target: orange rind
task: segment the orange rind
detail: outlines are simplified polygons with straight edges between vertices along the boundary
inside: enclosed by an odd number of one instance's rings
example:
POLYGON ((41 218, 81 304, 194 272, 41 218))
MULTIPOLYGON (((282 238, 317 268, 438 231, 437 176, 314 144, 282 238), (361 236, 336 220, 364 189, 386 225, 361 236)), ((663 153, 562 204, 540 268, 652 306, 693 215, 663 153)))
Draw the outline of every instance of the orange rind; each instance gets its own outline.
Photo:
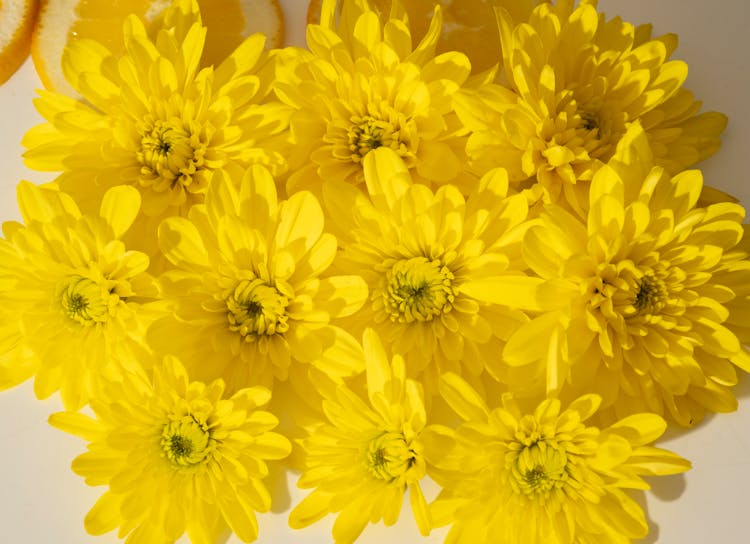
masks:
POLYGON ((6 82, 24 62, 29 53, 32 33, 38 10, 39 4, 38 0, 0 0, 0 83, 6 82))

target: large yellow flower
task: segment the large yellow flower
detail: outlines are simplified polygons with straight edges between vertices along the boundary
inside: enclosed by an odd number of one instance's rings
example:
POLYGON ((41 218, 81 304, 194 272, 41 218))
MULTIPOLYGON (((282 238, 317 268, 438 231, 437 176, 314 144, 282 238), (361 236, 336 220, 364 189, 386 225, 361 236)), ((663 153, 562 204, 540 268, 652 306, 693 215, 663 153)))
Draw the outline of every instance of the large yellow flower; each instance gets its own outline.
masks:
POLYGON ((582 396, 563 408, 559 399, 545 399, 530 413, 521 409, 510 395, 504 395, 500 406, 488 407, 470 386, 456 375, 446 374, 441 382, 441 390, 446 400, 464 422, 455 430, 432 425, 423 433, 426 456, 430 473, 444 489, 430 508, 435 526, 451 525, 445 544, 628 544, 647 535, 648 527, 642 509, 624 490, 650 488, 642 477, 680 473, 690 469, 690 463, 672 452, 649 445, 665 431, 666 423, 660 416, 648 413, 632 415, 604 429, 585 423, 597 411, 601 399, 595 395, 582 396))
POLYGON ((464 54, 452 52, 434 56, 441 26, 441 14, 438 8, 424 39, 414 49, 402 5, 396 0, 390 18, 383 25, 365 0, 353 0, 343 3, 339 22, 334 15, 337 0, 323 0, 321 24, 307 26, 308 50, 295 50, 289 67, 281 72, 275 89, 280 98, 295 110, 290 127, 294 148, 289 160, 293 171, 287 185, 289 193, 302 188, 318 190, 321 180, 343 180, 355 184, 362 184, 362 159, 373 149, 386 146, 399 154, 417 178, 432 183, 467 181, 463 166, 465 138, 457 118, 452 110, 451 96, 466 80, 470 72, 470 64, 464 54))
POLYGON ((274 179, 263 166, 254 166, 246 171, 216 172, 208 192, 206 204, 193 207, 188 218, 174 217, 165 220, 159 230, 159 241, 164 254, 177 269, 161 276, 165 298, 173 304, 173 312, 155 322, 149 330, 148 341, 159 353, 178 353, 194 376, 204 380, 223 377, 231 390, 260 382, 270 386, 272 378, 286 380, 291 362, 313 363, 334 375, 351 375, 363 369, 346 364, 345 351, 358 343, 346 331, 330 324, 331 319, 352 313, 362 305, 367 296, 367 288, 361 277, 329 275, 326 271, 336 255, 336 237, 324 231, 324 216, 318 201, 310 192, 298 192, 285 201, 278 201, 274 179))
POLYGON ((497 355, 502 348, 502 343, 526 317, 519 311, 496 304, 484 303, 491 290, 475 289, 468 296, 465 291, 473 282, 493 279, 493 291, 521 273, 520 244, 526 224, 527 202, 523 195, 507 195, 508 181, 503 169, 492 170, 478 182, 477 188, 467 200, 454 185, 441 186, 434 194, 426 185, 412 183, 409 171, 397 154, 389 149, 377 149, 364 159, 364 175, 369 196, 344 182, 327 181, 323 188, 325 202, 331 218, 339 223, 342 250, 335 264, 339 269, 362 275, 370 290, 369 303, 345 321, 349 330, 359 335, 366 327, 372 327, 379 333, 385 344, 407 358, 409 377, 423 379, 429 396, 435 392, 432 386, 441 370, 465 371, 476 377, 486 370, 497 379, 502 379, 505 371, 497 355))
POLYGON ((596 0, 582 0, 576 8, 574 0, 561 0, 555 3, 542 2, 525 21, 514 21, 507 11, 497 8, 503 52, 505 85, 484 85, 477 93, 466 91, 457 102, 457 112, 472 132, 467 147, 473 166, 481 172, 493 166, 502 166, 508 169, 511 180, 523 187, 534 187, 532 196, 548 202, 562 201, 579 214, 586 208, 588 184, 597 168, 611 157, 628 124, 639 119, 654 150, 656 164, 664 166, 673 174, 713 154, 719 148, 719 136, 726 124, 726 116, 713 112, 697 114, 701 106, 682 85, 687 75, 685 62, 668 60, 677 45, 677 37, 671 34, 652 39, 649 27, 636 27, 617 18, 608 20, 596 11, 596 0))
POLYGON ((298 482, 298 487, 315 489, 290 512, 289 525, 294 528, 303 528, 331 513, 337 514, 333 529, 334 541, 339 544, 352 544, 368 524, 382 520, 386 525, 393 525, 399 517, 404 495, 408 489, 410 501, 420 532, 425 535, 431 530, 426 503, 419 484, 426 471, 420 438, 426 419, 422 390, 417 382, 407 379, 404 358, 395 354, 389 363, 384 347, 375 332, 368 328, 363 337, 364 356, 366 361, 366 379, 367 399, 362 398, 343 383, 330 389, 322 403, 326 421, 312 429, 310 435, 301 442, 304 453, 304 471, 298 482))
POLYGON ((38 398, 46 398, 59 389, 65 408, 77 409, 88 402, 102 373, 110 366, 127 365, 145 351, 141 341, 148 319, 140 303, 157 294, 152 279, 145 273, 150 261, 144 253, 127 250, 121 239, 138 213, 140 198, 138 191, 128 186, 115 187, 105 193, 97 215, 82 214, 71 197, 52 188, 41 188, 23 181, 17 188, 18 200, 24 223, 8 222, 3 224, 4 239, 0 239, 0 303, 5 314, 0 335, 0 386, 10 387, 25 380, 35 373, 35 392, 38 398))
POLYGON ((684 426, 700 421, 705 410, 724 412, 737 408, 732 388, 737 382, 735 366, 750 372, 750 329, 750 248, 744 234, 744 209, 736 203, 722 202, 704 207, 695 206, 703 187, 700 171, 686 171, 672 178, 660 167, 654 166, 644 132, 635 124, 622 140, 613 159, 595 175, 591 186, 590 207, 585 222, 551 205, 535 226, 528 230, 524 240, 525 260, 545 282, 534 286, 528 304, 518 300, 522 308, 536 305, 543 313, 521 328, 505 347, 504 358, 511 365, 525 365, 536 359, 546 368, 549 388, 571 396, 595 391, 620 415, 641 411, 665 413, 684 426), (551 339, 543 347, 537 343, 538 337, 551 339))
POLYGON ((104 191, 114 184, 132 184, 142 192, 142 214, 132 242, 153 252, 157 249, 155 231, 160 217, 184 213, 193 203, 202 202, 212 171, 230 162, 265 164, 274 171, 281 171, 286 163, 273 142, 287 126, 287 108, 276 102, 262 104, 268 92, 268 54, 263 51, 265 37, 259 34, 249 38, 220 65, 198 69, 206 33, 196 1, 178 0, 166 11, 155 39, 150 39, 142 22, 133 15, 123 25, 125 52, 119 59, 94 40, 74 40, 63 55, 66 77, 86 102, 50 92, 42 92, 35 106, 48 122, 31 129, 24 138, 26 164, 32 169, 62 172, 56 180, 65 191, 70 192, 84 209, 95 209, 104 191))
POLYGON ((171 356, 155 367, 153 382, 136 373, 106 384, 99 396, 90 403, 95 417, 73 412, 55 413, 49 419, 53 426, 88 440, 88 450, 73 461, 72 467, 89 485, 109 487, 85 517, 85 529, 96 536, 119 528, 119 537, 126 537, 129 544, 173 543, 186 531, 192 542, 219 544, 228 525, 243 543, 257 540, 258 528, 255 513, 270 510, 271 498, 262 481, 268 474, 266 460, 282 459, 290 453, 291 445, 284 436, 270 431, 279 422, 271 413, 259 410, 270 398, 269 391, 261 387, 243 389, 224 399, 224 384, 220 379, 209 383, 191 382, 179 361, 171 356))

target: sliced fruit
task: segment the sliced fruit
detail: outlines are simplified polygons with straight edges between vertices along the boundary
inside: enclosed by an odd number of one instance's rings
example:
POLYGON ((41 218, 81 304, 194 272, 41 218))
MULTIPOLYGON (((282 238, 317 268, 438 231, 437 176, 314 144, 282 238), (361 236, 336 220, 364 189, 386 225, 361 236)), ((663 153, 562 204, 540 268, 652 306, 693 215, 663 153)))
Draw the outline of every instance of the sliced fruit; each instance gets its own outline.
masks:
MULTIPOLYGON (((42 0, 42 6, 32 39, 31 52, 36 69, 42 82, 46 88, 72 95, 76 94, 64 78, 61 66, 62 52, 69 41, 82 38, 94 39, 104 44, 115 54, 122 53, 122 22, 128 14, 135 13, 148 23, 153 22, 171 2, 167 0, 42 0)), ((267 37, 267 47, 279 47, 283 44, 284 34, 283 12, 277 0, 198 0, 203 20, 208 29, 202 64, 207 65, 219 62, 238 46, 244 38, 256 32, 263 32, 267 37)))
POLYGON ((0 83, 6 82, 23 63, 28 55, 30 47, 32 33, 39 6, 38 0, 0 0, 0 83))
POLYGON ((257 32, 261 32, 267 37, 266 48, 280 48, 284 42, 284 14, 278 0, 198 0, 204 24, 208 27, 207 38, 202 61, 206 65, 219 63, 230 53, 248 36, 257 32))
MULTIPOLYGON (((493 0, 402 0, 409 20, 413 43, 418 43, 426 33, 436 5, 440 4, 443 11, 443 28, 437 52, 458 51, 465 53, 471 61, 473 72, 482 71, 499 62, 501 58, 499 34, 492 6, 493 0)), ((322 0, 310 0, 308 5, 307 20, 310 25, 319 23, 322 0)), ((390 11, 390 0, 371 0, 371 5, 385 17, 390 11)))

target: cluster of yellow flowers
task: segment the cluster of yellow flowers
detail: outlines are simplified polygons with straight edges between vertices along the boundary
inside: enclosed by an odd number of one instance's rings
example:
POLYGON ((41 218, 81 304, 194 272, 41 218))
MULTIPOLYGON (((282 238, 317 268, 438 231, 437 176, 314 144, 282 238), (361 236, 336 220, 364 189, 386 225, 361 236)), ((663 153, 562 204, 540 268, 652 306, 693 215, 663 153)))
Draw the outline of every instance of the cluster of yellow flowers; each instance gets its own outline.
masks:
POLYGON ((496 67, 474 72, 462 52, 435 53, 442 22, 439 6, 423 39, 414 41, 400 0, 385 14, 363 0, 323 0, 320 24, 307 26, 307 48, 264 49, 264 36, 253 35, 217 66, 201 64, 205 32, 195 0, 175 0, 153 33, 134 15, 123 24, 124 53, 116 57, 97 41, 75 40, 64 53, 64 72, 81 100, 43 91, 35 105, 46 121, 25 134, 25 161, 31 169, 58 173, 48 185, 18 184, 22 222, 5 222, 0 243, 0 387, 9 388, 33 377, 39 399, 58 392, 67 411, 51 415, 51 425, 87 440, 89 450, 73 461, 73 471, 106 490, 84 520, 92 535, 116 530, 130 544, 168 544, 187 534, 193 543, 217 544, 230 529, 244 543, 259 537, 255 513, 269 510, 273 499, 264 482, 274 463, 302 473, 297 485, 312 490, 290 511, 289 526, 301 529, 332 513, 335 543, 353 543, 369 523, 395 524, 407 495, 421 533, 449 525, 446 544, 625 544, 648 534, 644 512, 627 490, 649 488, 642 477, 683 472, 691 465, 678 455, 652 445, 668 425, 691 426, 709 412, 733 411, 738 368, 750 372, 750 237, 744 237, 744 210, 732 197, 703 185, 701 173, 687 168, 715 152, 727 119, 717 112, 704 113, 684 84, 687 65, 670 59, 677 41, 597 12, 596 0, 499 0, 495 9, 502 46, 496 67), (429 504, 419 485, 429 476, 441 491, 429 504))

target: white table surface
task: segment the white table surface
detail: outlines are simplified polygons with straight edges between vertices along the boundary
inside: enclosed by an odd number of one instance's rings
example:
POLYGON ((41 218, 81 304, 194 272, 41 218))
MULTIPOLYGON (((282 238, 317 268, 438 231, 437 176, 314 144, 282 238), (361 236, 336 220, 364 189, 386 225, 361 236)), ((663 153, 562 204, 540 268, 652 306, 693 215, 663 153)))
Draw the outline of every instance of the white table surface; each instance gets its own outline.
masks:
MULTIPOLYGON (((43 402, 35 401, 30 382, 0 394, 0 520, 0 544, 113 544, 119 542, 113 533, 98 538, 85 534, 82 519, 103 489, 89 487, 68 468, 72 459, 85 450, 83 441, 47 426, 47 415, 61 408, 57 397, 43 402)), ((677 32, 681 41, 674 57, 686 60, 691 68, 686 86, 704 101, 705 109, 723 111, 731 118, 720 153, 701 165, 707 182, 735 194, 746 206, 750 201, 750 181, 744 160, 750 151, 750 39, 746 26, 750 16, 750 2, 745 0, 600 0, 600 10, 636 23, 652 22, 656 33, 677 32)), ((677 544, 745 544, 750 541, 748 490, 750 486, 750 379, 744 378, 737 390, 741 405, 737 412, 708 418, 703 424, 685 434, 671 431, 661 443, 693 461, 694 469, 685 475, 653 479, 653 488, 641 501, 647 503, 651 533, 644 543, 677 544)), ((27 129, 39 121, 30 100, 39 83, 29 60, 0 90, 0 220, 19 219, 14 190, 18 180, 47 181, 47 175, 28 171, 22 166, 20 139, 27 129)), ((279 505, 280 512, 260 516, 260 544, 321 544, 330 542, 331 517, 301 532, 286 528, 287 502, 279 505)), ((438 529, 428 538, 420 539, 407 505, 396 527, 368 526, 358 543, 439 543, 447 531, 438 529)), ((303 30, 305 0, 282 0, 287 15, 289 40, 299 45, 303 30)), ((292 499, 300 498, 292 478, 285 484, 292 499)), ((240 543, 233 536, 227 544, 240 543)))

